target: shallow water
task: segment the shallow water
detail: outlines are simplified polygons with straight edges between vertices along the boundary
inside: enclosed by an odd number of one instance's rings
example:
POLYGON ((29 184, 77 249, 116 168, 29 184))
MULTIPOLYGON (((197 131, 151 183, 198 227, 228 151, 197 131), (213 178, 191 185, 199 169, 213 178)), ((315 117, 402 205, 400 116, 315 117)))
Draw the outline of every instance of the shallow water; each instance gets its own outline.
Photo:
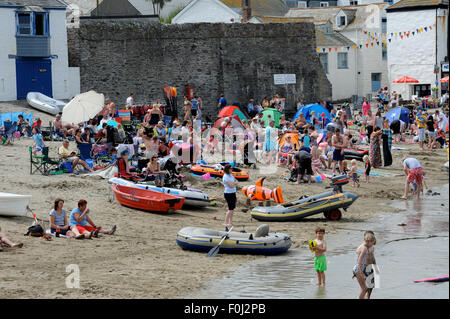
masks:
POLYGON ((426 195, 422 200, 396 201, 392 206, 405 210, 398 213, 380 214, 368 222, 347 224, 336 235, 325 235, 328 246, 327 256, 326 287, 317 287, 317 277, 314 270, 313 255, 307 247, 290 251, 285 255, 271 257, 241 267, 224 278, 210 282, 205 289, 189 294, 186 298, 304 298, 327 298, 338 299, 357 298, 360 289, 356 279, 352 279, 352 269, 356 262, 355 248, 362 242, 363 232, 370 229, 374 231, 377 239, 375 254, 380 273, 380 288, 374 289, 372 299, 390 298, 401 299, 407 298, 428 299, 449 298, 449 283, 414 283, 413 280, 447 275, 449 270, 449 185, 443 187, 431 189, 441 195, 426 195))

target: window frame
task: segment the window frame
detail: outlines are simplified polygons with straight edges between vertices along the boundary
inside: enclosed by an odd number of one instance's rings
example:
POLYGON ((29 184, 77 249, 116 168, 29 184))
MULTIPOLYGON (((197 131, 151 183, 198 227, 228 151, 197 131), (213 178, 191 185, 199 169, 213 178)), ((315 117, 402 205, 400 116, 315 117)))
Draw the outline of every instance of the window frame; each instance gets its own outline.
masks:
POLYGON ((329 3, 327 2, 322 2, 324 1, 320 2, 320 7, 329 7, 329 3))
POLYGON ((338 52, 337 57, 337 69, 346 69, 350 68, 348 66, 348 53, 346 52, 338 52), (339 57, 341 56, 345 56, 345 66, 341 66, 339 62, 340 61, 339 57))
POLYGON ((15 16, 16 22, 16 36, 19 37, 49 37, 49 16, 48 12, 43 12, 21 11, 17 11, 15 16), (19 15, 21 15, 22 14, 28 14, 30 17, 30 33, 28 34, 22 34, 20 33, 19 22, 19 15), (43 34, 41 35, 36 35, 36 15, 43 15, 43 34))
POLYGON ((386 61, 388 60, 388 56, 387 47, 384 45, 382 45, 382 61, 386 61))

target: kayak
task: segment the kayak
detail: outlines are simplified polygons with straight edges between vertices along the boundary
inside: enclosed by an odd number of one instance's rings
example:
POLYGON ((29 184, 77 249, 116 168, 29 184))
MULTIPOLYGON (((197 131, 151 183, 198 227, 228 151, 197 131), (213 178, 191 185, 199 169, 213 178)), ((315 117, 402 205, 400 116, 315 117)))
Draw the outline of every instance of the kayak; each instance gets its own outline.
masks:
POLYGON ((251 213, 251 217, 260 221, 295 221, 316 214, 323 213, 326 218, 330 220, 337 220, 341 219, 342 215, 339 209, 341 208, 345 210, 356 201, 358 195, 347 192, 339 193, 336 194, 333 190, 310 197, 302 198, 298 200, 268 207, 259 206, 252 209, 251 213))
POLYGON ((63 109, 67 103, 62 101, 51 98, 41 93, 37 92, 29 92, 26 97, 28 104, 34 108, 39 110, 50 114, 55 115, 63 111, 63 109))
MULTIPOLYGON (((203 175, 209 173, 211 177, 223 177, 224 173, 223 168, 223 166, 219 164, 212 166, 210 165, 196 164, 191 167, 191 172, 196 175, 203 175)), ((233 167, 232 170, 232 175, 239 181, 244 181, 249 179, 249 174, 246 172, 238 168, 233 167)))
POLYGON ((415 283, 426 282, 442 282, 449 281, 449 275, 446 275, 438 277, 424 279, 418 280, 414 280, 415 283))
POLYGON ((203 207, 210 206, 211 200, 209 196, 203 192, 198 190, 194 190, 189 188, 186 190, 175 189, 173 188, 159 187, 147 184, 135 183, 131 181, 120 178, 115 177, 109 179, 107 183, 121 185, 136 188, 145 189, 161 193, 164 193, 184 198, 184 205, 189 206, 198 206, 203 207))
MULTIPOLYGON (((223 242, 220 247, 220 253, 233 253, 256 254, 271 255, 280 254, 287 251, 291 245, 291 240, 288 235, 281 233, 268 233, 269 229, 268 225, 262 225, 253 233, 231 231, 228 236, 223 242)), ((177 234, 176 242, 183 250, 202 251, 206 252, 218 245, 224 235, 226 235, 228 231, 221 231, 210 229, 195 227, 187 227, 180 230, 177 234)))
POLYGON ((111 186, 116 198, 120 204, 133 208, 149 211, 171 213, 182 208, 184 198, 150 190, 136 188, 117 184, 112 184, 111 186))
POLYGON ((25 216, 27 211, 26 209, 33 195, 21 195, 17 194, 5 193, 0 192, 0 216, 25 216))

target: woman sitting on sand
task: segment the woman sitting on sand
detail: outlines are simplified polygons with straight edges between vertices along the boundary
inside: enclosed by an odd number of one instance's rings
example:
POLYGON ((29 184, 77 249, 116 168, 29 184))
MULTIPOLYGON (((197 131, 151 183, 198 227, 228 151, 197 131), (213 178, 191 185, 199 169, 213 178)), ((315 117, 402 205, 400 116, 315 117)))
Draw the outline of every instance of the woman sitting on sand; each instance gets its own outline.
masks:
MULTIPOLYGON (((0 251, 2 251, 4 246, 8 246, 14 248, 19 248, 23 247, 23 243, 14 243, 7 238, 4 234, 0 233, 0 251)), ((1 232, 1 227, 0 230, 1 232)))
POLYGON ((169 173, 166 171, 161 171, 160 166, 157 155, 153 155, 150 161, 147 166, 147 171, 148 175, 150 178, 149 180, 153 181, 154 179, 156 186, 161 187, 165 186, 164 185, 165 174, 169 173))
POLYGON ((90 239, 93 237, 98 237, 99 234, 107 234, 112 235, 116 229, 115 225, 108 231, 102 230, 101 226, 96 226, 94 222, 89 215, 90 209, 87 208, 87 200, 81 199, 78 203, 78 207, 72 210, 69 219, 69 224, 77 239, 81 239, 85 238, 90 239), (88 223, 91 225, 89 227, 88 223))
POLYGON ((64 235, 70 237, 75 237, 75 235, 70 229, 65 209, 63 209, 64 203, 63 199, 57 198, 54 203, 54 208, 50 212, 50 227, 52 233, 59 233, 60 235, 64 235))

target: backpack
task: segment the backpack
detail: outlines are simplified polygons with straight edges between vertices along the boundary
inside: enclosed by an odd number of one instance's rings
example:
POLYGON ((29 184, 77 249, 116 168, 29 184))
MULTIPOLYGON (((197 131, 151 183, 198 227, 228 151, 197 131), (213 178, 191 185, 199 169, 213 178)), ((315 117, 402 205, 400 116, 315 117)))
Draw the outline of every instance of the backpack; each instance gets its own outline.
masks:
POLYGON ((23 235, 26 236, 40 237, 44 236, 44 230, 42 226, 38 224, 29 227, 27 233, 23 235))

